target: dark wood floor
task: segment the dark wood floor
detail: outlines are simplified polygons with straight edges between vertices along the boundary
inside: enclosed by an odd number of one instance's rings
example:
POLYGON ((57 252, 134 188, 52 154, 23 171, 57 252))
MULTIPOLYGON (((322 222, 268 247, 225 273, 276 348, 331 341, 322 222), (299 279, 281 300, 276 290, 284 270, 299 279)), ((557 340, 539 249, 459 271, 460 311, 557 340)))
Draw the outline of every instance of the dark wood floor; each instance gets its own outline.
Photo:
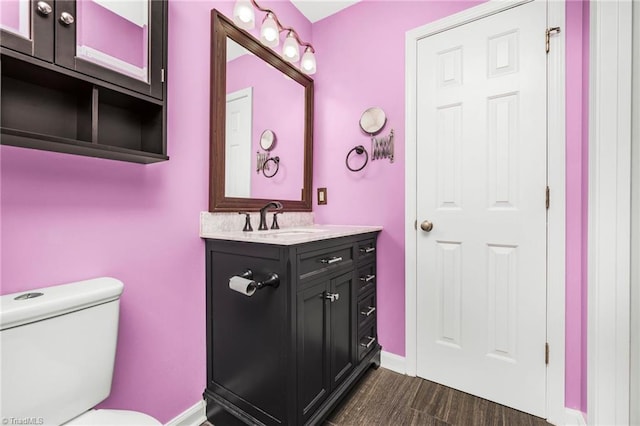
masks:
POLYGON ((546 426, 550 425, 544 420, 521 412, 465 393, 419 378, 405 376, 380 367, 378 370, 370 370, 361 381, 327 419, 324 426, 371 425, 432 425, 436 426, 457 425, 469 426, 473 425, 546 426))
MULTIPOLYGON (((323 426, 354 426, 363 425, 398 426, 402 425, 431 426, 463 425, 468 426, 550 426, 545 420, 527 414, 459 391, 419 378, 405 376, 382 368, 376 370, 370 369, 363 378, 328 418, 323 426)), ((212 426, 207 421, 201 426, 212 426)))

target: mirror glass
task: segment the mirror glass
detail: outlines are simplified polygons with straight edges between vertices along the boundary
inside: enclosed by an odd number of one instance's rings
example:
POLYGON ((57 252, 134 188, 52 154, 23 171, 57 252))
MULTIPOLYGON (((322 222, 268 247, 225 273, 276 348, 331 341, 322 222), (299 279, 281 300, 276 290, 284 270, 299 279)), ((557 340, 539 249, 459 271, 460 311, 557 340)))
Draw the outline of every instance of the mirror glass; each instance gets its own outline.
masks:
POLYGON ((145 82, 149 81, 148 65, 149 61, 149 0, 85 0, 76 2, 76 56, 83 59, 145 82))
POLYGON ((311 211, 311 190, 313 81, 296 68, 282 60, 276 53, 260 44, 253 36, 237 27, 227 18, 213 10, 212 15, 213 46, 212 54, 211 155, 210 211, 226 211, 255 210, 271 200, 281 201, 287 211, 311 211), (277 174, 269 178, 259 169, 258 157, 279 158, 277 174))
POLYGON ((304 87, 282 73, 259 57, 252 54, 228 37, 226 84, 227 93, 226 116, 225 179, 225 197, 270 198, 277 200, 301 200, 303 183, 304 129, 304 87), (270 151, 270 156, 278 156, 280 160, 278 173, 268 180, 257 167, 257 153, 263 151, 262 144, 264 129, 269 129, 278 136, 279 144, 270 151))
POLYGON ((30 39, 30 23, 31 19, 30 12, 30 0, 0 0, 0 28, 10 32, 26 39, 30 39))

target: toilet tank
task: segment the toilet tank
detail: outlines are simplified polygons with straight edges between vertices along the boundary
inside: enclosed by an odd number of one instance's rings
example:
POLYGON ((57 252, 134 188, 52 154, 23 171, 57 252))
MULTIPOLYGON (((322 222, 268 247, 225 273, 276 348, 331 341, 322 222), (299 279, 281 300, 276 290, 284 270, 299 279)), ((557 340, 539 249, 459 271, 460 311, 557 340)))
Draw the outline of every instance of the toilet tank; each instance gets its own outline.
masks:
POLYGON ((0 418, 5 419, 11 424, 36 424, 59 425, 85 412, 106 398, 110 394, 117 339, 119 307, 119 298, 123 290, 123 282, 113 278, 98 278, 0 296, 0 418), (21 423, 21 419, 30 419, 28 423, 21 423))

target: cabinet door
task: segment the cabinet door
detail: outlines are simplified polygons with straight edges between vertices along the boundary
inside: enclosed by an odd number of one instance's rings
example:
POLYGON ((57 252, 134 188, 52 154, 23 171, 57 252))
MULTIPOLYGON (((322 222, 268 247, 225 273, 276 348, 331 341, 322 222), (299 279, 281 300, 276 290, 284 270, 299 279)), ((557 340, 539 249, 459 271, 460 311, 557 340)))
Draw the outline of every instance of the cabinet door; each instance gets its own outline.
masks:
POLYGON ((164 33, 166 1, 133 0, 124 2, 120 0, 56 0, 55 51, 55 62, 70 69, 158 98, 162 98, 164 51, 164 33))
POLYGON ((0 38, 2 47, 4 47, 51 62, 53 58, 53 47, 54 39, 53 35, 55 18, 54 4, 53 0, 40 1, 32 0, 0 0, 0 38))
POLYGON ((324 306, 328 303, 325 298, 330 284, 326 281, 319 282, 297 293, 297 347, 298 369, 298 401, 300 424, 304 423, 308 418, 326 398, 329 392, 330 385, 329 364, 328 354, 329 344, 328 340, 329 324, 328 309, 324 306))
POLYGON ((356 327, 355 329, 354 310, 354 273, 351 271, 331 280, 330 287, 330 295, 334 295, 333 301, 329 300, 328 305, 330 309, 330 349, 332 389, 340 383, 348 374, 353 369, 354 363, 354 350, 356 327))

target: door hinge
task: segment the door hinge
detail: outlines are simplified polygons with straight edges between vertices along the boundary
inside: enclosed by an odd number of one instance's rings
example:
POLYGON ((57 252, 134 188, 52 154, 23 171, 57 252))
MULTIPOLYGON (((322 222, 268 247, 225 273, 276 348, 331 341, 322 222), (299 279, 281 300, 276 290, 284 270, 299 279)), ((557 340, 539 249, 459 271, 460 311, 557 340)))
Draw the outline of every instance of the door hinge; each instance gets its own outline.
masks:
POLYGON ((164 83, 165 81, 165 69, 161 69, 161 82, 164 83))
POLYGON ((549 186, 546 187, 545 196, 545 203, 546 209, 549 209, 550 205, 550 190, 549 186))
POLYGON ((547 343, 545 343, 545 365, 548 365, 549 363, 549 344, 547 343))
POLYGON ((552 34, 557 34, 561 31, 560 27, 554 27, 550 28, 547 28, 545 32, 545 39, 546 53, 548 54, 550 50, 550 38, 552 34))

